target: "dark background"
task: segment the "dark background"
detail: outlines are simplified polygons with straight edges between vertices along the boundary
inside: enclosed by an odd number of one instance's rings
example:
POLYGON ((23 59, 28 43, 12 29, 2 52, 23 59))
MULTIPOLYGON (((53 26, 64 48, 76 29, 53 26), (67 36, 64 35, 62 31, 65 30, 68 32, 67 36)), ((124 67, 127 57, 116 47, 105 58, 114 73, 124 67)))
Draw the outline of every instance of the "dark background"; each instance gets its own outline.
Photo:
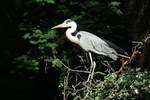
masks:
MULTIPOLYGON (((16 65, 14 63, 14 58, 26 52, 33 47, 28 42, 23 39, 19 33, 18 26, 21 23, 28 24, 28 22, 32 22, 32 26, 33 25, 40 23, 39 19, 43 19, 47 22, 41 25, 41 27, 48 28, 61 22, 65 20, 65 19, 74 15, 80 15, 80 11, 87 12, 85 15, 80 19, 76 21, 80 24, 79 28, 91 32, 97 29, 102 26, 100 23, 101 20, 95 20, 90 15, 98 16, 95 14, 107 12, 102 9, 87 9, 82 8, 82 4, 86 2, 78 1, 72 7, 67 0, 56 0, 54 4, 48 4, 44 6, 36 5, 36 3, 32 5, 24 4, 26 1, 22 0, 18 1, 19 0, 14 1, 10 0, 4 0, 0 4, 0 42, 1 46, 0 53, 1 57, 0 58, 0 82, 1 100, 5 100, 9 98, 13 99, 28 100, 53 100, 59 99, 59 92, 57 86, 58 79, 60 72, 54 68, 49 68, 45 74, 42 68, 38 73, 31 70, 29 71, 21 71, 22 75, 21 76, 13 71, 16 69, 16 65), (60 5, 64 5, 68 7, 68 11, 57 12, 57 7, 60 5), (26 11, 30 12, 28 16, 24 18, 21 14, 26 11), (87 20, 93 20, 95 27, 91 28, 93 24, 87 22, 87 20), (48 13, 43 16, 38 16, 43 11, 48 13), (23 23, 23 19, 29 20, 23 23), (78 2, 82 2, 80 7, 78 2), (84 22, 81 22, 83 18, 84 22), (91 10, 89 12, 86 11, 91 10), (89 24, 89 26, 85 25, 89 24)), ((111 16, 106 22, 104 18, 102 24, 109 23, 111 27, 111 31, 107 32, 110 33, 103 35, 103 37, 114 42, 115 43, 126 50, 131 55, 131 40, 142 40, 145 35, 145 33, 149 33, 150 25, 150 4, 149 0, 134 0, 130 1, 126 0, 123 0, 121 7, 125 15, 119 16, 111 16)), ((146 43, 145 52, 145 60, 144 64, 149 65, 150 58, 149 49, 149 43, 146 43)), ((106 1, 101 0, 105 5, 106 1)), ((102 31, 107 33, 106 29, 102 31)), ((104 16, 99 16, 99 19, 104 16)), ((69 1, 73 2, 74 0, 69 1)))

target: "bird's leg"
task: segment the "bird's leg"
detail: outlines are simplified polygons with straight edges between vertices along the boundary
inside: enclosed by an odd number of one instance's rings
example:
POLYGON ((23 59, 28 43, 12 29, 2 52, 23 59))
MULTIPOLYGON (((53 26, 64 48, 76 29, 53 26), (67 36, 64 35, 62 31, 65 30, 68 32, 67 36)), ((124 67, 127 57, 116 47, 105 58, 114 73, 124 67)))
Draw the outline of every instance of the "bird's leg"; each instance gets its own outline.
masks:
POLYGON ((93 67, 94 64, 92 58, 91 52, 88 52, 91 64, 90 69, 90 71, 87 81, 88 82, 91 80, 93 67))
POLYGON ((97 62, 93 61, 93 67, 91 73, 91 79, 93 79, 95 69, 96 65, 96 63, 97 62))
POLYGON ((91 62, 91 66, 93 66, 93 61, 91 52, 89 52, 90 62, 91 62))

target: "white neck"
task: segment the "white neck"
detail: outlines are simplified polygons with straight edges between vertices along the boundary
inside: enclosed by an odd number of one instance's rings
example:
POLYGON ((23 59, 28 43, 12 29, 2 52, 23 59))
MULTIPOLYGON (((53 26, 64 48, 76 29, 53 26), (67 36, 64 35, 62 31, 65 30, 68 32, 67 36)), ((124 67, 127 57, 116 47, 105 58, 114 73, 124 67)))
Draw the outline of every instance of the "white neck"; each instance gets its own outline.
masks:
POLYGON ((70 25, 70 28, 67 29, 66 34, 67 38, 72 42, 78 44, 79 42, 78 38, 76 36, 72 36, 72 34, 70 34, 75 32, 77 28, 77 24, 74 22, 73 21, 70 25))

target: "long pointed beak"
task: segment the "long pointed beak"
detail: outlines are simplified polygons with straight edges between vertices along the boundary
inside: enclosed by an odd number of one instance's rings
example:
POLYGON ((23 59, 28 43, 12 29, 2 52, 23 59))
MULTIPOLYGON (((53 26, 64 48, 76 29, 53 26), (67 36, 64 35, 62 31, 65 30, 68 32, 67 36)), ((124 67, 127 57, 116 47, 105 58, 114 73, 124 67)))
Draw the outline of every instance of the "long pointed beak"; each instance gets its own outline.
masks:
POLYGON ((52 29, 61 28, 65 28, 66 27, 63 23, 58 25, 57 25, 51 28, 52 29))

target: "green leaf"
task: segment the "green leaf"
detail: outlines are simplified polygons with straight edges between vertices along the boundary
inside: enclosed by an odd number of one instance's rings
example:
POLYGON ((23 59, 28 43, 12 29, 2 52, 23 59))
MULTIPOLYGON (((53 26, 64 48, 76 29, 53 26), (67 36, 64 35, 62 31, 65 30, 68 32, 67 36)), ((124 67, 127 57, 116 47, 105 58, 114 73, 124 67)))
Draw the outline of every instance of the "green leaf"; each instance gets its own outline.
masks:
POLYGON ((54 4, 55 2, 55 0, 44 0, 48 2, 46 3, 49 3, 54 4))
POLYGON ((57 59, 53 59, 52 64, 53 68, 54 66, 58 67, 62 67, 62 63, 61 60, 56 58, 57 59))
POLYGON ((25 39, 31 39, 31 37, 30 33, 26 33, 23 37, 25 39))
POLYGON ((30 40, 30 43, 35 45, 39 43, 38 42, 33 40, 30 40))
POLYGON ((113 1, 109 3, 109 6, 120 6, 120 2, 116 1, 113 1))
POLYGON ((55 0, 35 0, 36 2, 40 2, 40 3, 44 2, 54 4, 55 2, 55 0))
POLYGON ((53 39, 57 37, 56 31, 54 30, 48 30, 48 32, 49 33, 45 34, 45 38, 53 39))

